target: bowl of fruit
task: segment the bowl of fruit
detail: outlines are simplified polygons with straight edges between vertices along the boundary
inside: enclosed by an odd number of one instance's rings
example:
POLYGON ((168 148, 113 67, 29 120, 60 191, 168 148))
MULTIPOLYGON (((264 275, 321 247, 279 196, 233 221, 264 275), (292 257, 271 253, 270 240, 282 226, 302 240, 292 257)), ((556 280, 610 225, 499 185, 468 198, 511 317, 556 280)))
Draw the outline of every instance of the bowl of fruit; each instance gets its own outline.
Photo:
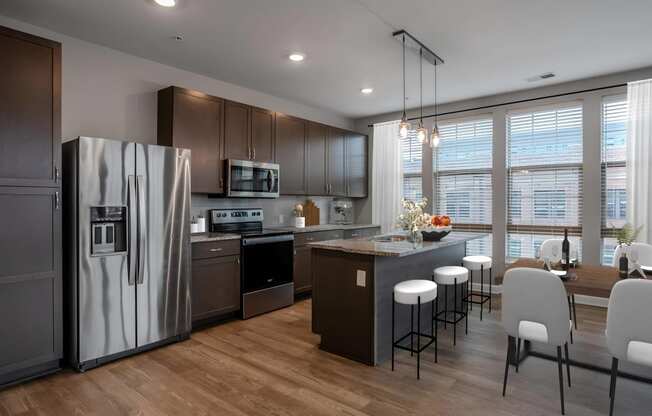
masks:
POLYGON ((423 240, 426 241, 439 241, 451 232, 452 228, 451 221, 450 217, 446 215, 433 215, 430 220, 429 226, 422 230, 423 240))

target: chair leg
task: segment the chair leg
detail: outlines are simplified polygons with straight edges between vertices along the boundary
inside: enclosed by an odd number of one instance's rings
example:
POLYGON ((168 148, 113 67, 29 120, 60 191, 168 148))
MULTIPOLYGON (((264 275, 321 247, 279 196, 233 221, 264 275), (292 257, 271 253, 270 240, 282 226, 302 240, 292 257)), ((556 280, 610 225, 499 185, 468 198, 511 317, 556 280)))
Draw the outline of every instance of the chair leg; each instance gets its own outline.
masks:
POLYGON ((484 299, 484 269, 482 264, 480 269, 481 273, 481 297, 480 295, 481 302, 480 306, 481 308, 480 314, 480 318, 481 322, 483 319, 484 299))
POLYGON ((394 371, 395 349, 395 344, 394 346, 395 340, 395 295, 393 292, 392 301, 392 346, 391 357, 392 361, 391 366, 392 371, 394 371))
POLYGON ((508 336, 507 351, 505 366, 503 385, 502 396, 504 397, 506 393, 506 388, 509 368, 511 355, 511 350, 513 342, 513 338, 510 336, 508 336))
POLYGON ((570 335, 570 339, 572 345, 574 343, 573 338, 573 332, 571 328, 570 335))
POLYGON ((560 390, 561 410, 561 414, 564 415, 565 413, 564 395, 563 378, 562 361, 562 357, 561 346, 557 346, 557 356, 558 366, 559 382, 560 390))
POLYGON ((565 343, 564 347, 565 351, 565 358, 567 371, 568 385, 570 389, 571 387, 571 382, 570 369, 569 352, 568 347, 568 343, 565 343))
POLYGON ((521 339, 519 338, 517 338, 517 343, 515 355, 516 359, 516 364, 515 369, 517 374, 519 372, 520 356, 521 343, 521 339))
POLYGON ((469 291, 468 295, 470 300, 471 300, 470 305, 471 312, 473 309, 473 299, 472 295, 473 287, 472 289, 473 279, 473 271, 471 270, 469 270, 469 279, 470 283, 469 287, 469 291))
POLYGON ((411 316, 410 335, 410 355, 413 356, 413 343, 414 325, 413 327, 414 321, 414 305, 410 305, 411 311, 411 316))
POLYGON ((455 323, 453 324, 454 340, 454 346, 456 345, 456 341, 457 311, 457 280, 455 277, 454 282, 454 306, 453 311, 454 309, 453 316, 454 316, 453 320, 455 323))
POLYGON ((611 384, 610 393, 610 407, 609 416, 613 416, 614 405, 615 399, 616 384, 617 380, 618 364, 618 359, 614 357, 612 360, 611 384))
POLYGON ((576 308, 575 295, 573 294, 571 295, 573 314, 573 320, 576 331, 578 328, 578 323, 577 319, 576 308))
POLYGON ((420 347, 421 327, 421 321, 420 317, 421 313, 421 300, 420 296, 418 296, 418 300, 417 321, 417 378, 419 381, 420 377, 420 347))

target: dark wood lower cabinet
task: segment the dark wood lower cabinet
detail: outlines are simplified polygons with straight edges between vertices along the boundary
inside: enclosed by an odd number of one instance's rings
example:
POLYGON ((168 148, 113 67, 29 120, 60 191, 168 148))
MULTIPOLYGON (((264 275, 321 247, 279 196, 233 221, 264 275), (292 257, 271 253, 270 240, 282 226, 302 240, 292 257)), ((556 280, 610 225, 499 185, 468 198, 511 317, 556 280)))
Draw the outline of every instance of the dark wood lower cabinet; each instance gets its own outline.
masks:
POLYGON ((240 307, 240 256, 225 256, 192 260, 192 324, 212 318, 218 318, 229 313, 238 311, 240 307))
POLYGON ((295 294, 305 293, 312 289, 311 262, 311 248, 307 246, 302 247, 295 248, 294 267, 294 286, 295 294))
POLYGON ((0 386, 29 377, 58 369, 63 350, 62 341, 62 309, 60 189, 54 188, 0 187, 0 306, 0 386))

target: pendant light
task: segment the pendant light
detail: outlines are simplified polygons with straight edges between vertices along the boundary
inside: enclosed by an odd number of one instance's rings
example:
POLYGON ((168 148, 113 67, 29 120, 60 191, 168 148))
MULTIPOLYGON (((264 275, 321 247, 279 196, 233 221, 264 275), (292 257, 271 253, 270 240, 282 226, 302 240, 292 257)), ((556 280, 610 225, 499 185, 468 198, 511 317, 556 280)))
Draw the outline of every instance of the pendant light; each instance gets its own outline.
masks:
POLYGON ((419 143, 423 144, 427 140, 428 136, 428 131, 423 125, 423 85, 422 72, 423 66, 422 62, 423 54, 423 49, 420 49, 419 60, 419 66, 420 72, 419 70, 420 80, 419 84, 420 92, 420 113, 419 126, 416 131, 416 135, 419 143))
POLYGON ((407 119, 406 110, 406 89, 405 66, 405 34, 403 34, 402 42, 403 52, 402 50, 403 58, 402 56, 403 62, 403 112, 401 121, 399 125, 399 137, 403 139, 408 137, 409 131, 411 127, 410 123, 407 119))
POLYGON ((440 143, 440 136, 437 123, 438 106, 437 103, 437 64, 435 61, 434 68, 434 90, 435 114, 435 118, 433 123, 432 130, 430 138, 430 146, 434 148, 438 147, 440 143))

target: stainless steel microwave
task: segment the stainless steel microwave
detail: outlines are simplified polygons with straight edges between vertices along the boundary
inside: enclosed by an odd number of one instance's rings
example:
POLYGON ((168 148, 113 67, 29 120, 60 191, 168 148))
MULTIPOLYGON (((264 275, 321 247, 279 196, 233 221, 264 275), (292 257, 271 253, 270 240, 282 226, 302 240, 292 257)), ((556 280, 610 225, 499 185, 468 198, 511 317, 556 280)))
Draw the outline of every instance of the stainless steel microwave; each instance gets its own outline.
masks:
POLYGON ((226 193, 228 197, 278 198, 279 194, 279 164, 258 162, 246 160, 239 160, 227 159, 227 189, 226 193))

